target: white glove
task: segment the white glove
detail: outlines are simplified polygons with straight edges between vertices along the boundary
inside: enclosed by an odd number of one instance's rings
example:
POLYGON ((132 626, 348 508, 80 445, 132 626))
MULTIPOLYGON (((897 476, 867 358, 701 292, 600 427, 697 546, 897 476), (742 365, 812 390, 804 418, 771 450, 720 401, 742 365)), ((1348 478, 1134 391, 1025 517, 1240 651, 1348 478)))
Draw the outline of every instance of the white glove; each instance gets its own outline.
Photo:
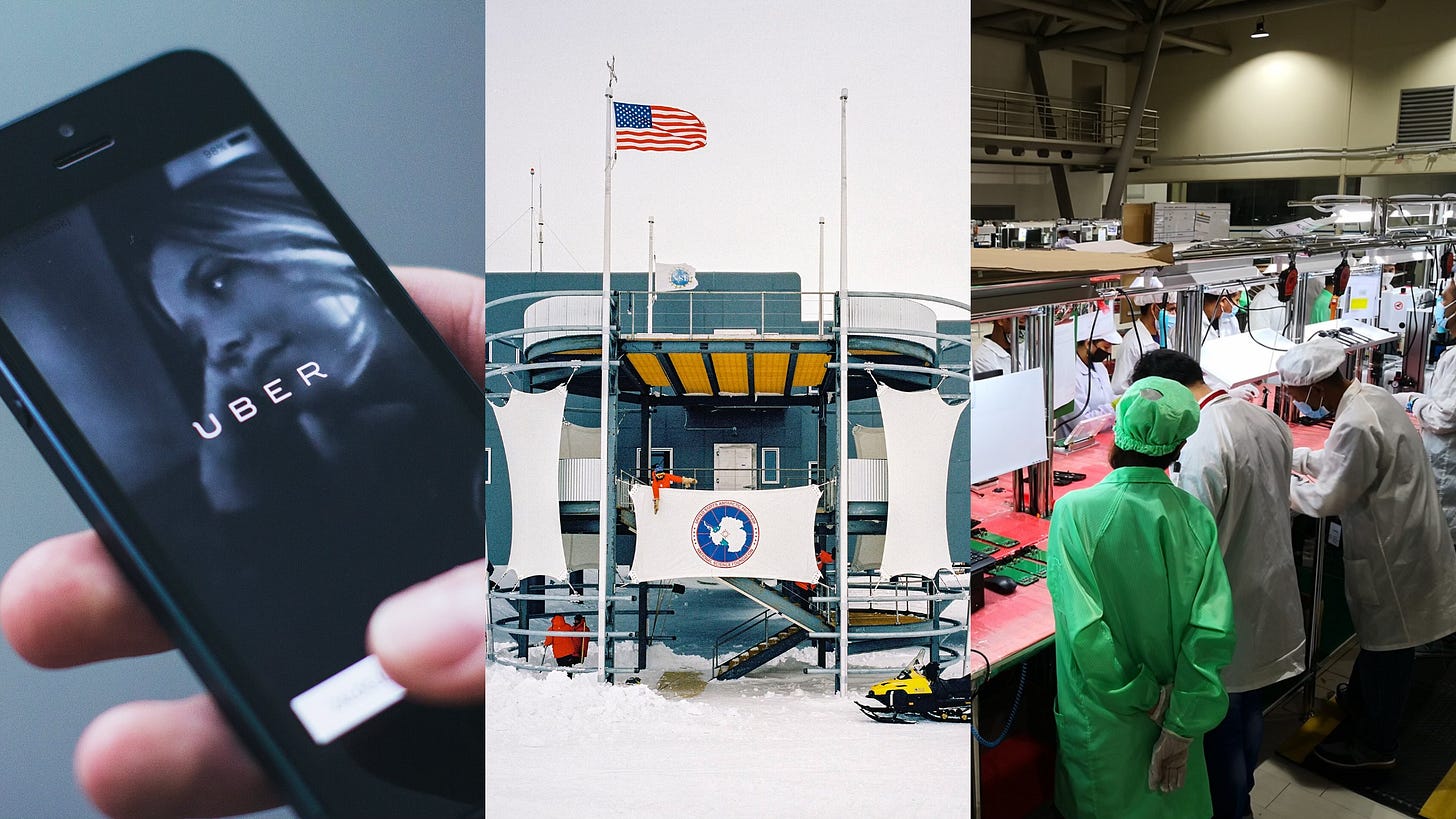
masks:
POLYGON ((1171 691, 1171 686, 1164 685, 1159 689, 1159 697, 1154 707, 1148 713, 1151 720, 1161 727, 1169 704, 1171 691))
POLYGON ((1149 790, 1170 793, 1180 789, 1184 786, 1191 740, 1172 733, 1164 728, 1153 748, 1148 777, 1149 790))
POLYGON ((1254 402, 1259 400, 1260 390, 1252 384, 1247 384, 1229 390, 1230 395, 1247 401, 1254 402))

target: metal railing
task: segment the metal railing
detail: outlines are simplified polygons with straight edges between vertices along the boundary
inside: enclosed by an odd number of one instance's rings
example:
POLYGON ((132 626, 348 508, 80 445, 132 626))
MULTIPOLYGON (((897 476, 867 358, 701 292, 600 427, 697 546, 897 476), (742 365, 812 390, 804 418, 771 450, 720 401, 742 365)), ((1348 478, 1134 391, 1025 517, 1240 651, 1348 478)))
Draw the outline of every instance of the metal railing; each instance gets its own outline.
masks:
MULTIPOLYGON (((1030 139, 1053 139, 1067 142, 1091 144, 1109 148, 1122 144, 1131 108, 1127 106, 1104 103, 1088 103, 1060 97, 1044 97, 1022 92, 973 86, 971 90, 971 119, 973 135, 989 135, 1030 139)), ((1135 145, 1140 150, 1157 151, 1160 117, 1154 109, 1145 109, 1135 145)))
MULTIPOLYGON (((770 333, 815 335, 832 332, 834 325, 834 293, 751 291, 679 291, 657 293, 653 311, 652 332, 670 334, 728 334, 739 330, 759 335, 770 333), (825 317, 821 327, 817 319, 807 321, 804 316, 813 313, 817 301, 825 317)), ((652 294, 644 292, 620 292, 621 304, 620 326, 624 334, 648 333, 648 305, 652 294)))
POLYGON ((749 646, 765 643, 770 635, 769 621, 778 615, 774 612, 765 609, 742 622, 720 635, 714 642, 712 668, 715 675, 725 661, 747 649, 731 650, 724 651, 728 645, 745 637, 759 636, 759 639, 753 641, 749 646), (760 632, 750 635, 756 628, 760 632))

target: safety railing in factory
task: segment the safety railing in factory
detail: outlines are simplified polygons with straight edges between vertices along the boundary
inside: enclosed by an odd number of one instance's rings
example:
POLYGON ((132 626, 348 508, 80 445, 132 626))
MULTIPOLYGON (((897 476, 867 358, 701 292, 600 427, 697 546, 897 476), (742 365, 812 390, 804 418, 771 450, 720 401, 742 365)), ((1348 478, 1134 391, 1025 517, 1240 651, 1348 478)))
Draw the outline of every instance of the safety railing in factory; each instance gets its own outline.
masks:
MULTIPOLYGON (((1131 108, 1127 106, 1104 103, 1090 103, 1059 97, 1043 97, 1023 92, 973 86, 971 90, 971 119, 973 136, 984 135, 1030 139, 1047 139, 1112 147, 1122 144, 1131 108)), ((1158 146, 1159 116, 1155 109, 1145 109, 1136 140, 1136 149, 1155 152, 1158 146)))

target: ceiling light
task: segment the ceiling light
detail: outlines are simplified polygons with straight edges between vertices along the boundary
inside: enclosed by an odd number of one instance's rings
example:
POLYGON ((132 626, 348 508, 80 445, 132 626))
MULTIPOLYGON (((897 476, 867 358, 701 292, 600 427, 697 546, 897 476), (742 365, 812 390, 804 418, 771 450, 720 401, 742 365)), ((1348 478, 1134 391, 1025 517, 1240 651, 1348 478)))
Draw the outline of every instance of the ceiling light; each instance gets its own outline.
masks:
POLYGON ((1269 33, 1266 31, 1263 17, 1260 17, 1256 24, 1255 30, 1250 36, 1251 39, 1260 39, 1270 37, 1269 33))

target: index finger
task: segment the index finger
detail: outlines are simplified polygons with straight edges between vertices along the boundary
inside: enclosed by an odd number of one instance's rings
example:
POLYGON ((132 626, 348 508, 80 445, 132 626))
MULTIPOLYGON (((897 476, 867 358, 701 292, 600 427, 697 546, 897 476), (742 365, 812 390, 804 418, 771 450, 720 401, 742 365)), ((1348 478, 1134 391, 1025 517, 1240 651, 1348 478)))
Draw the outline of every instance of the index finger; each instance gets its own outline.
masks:
POLYGON ((483 382, 485 362, 484 323, 485 285, 483 280, 463 273, 438 268, 418 267, 393 267, 393 272, 460 361, 478 382, 483 382))

